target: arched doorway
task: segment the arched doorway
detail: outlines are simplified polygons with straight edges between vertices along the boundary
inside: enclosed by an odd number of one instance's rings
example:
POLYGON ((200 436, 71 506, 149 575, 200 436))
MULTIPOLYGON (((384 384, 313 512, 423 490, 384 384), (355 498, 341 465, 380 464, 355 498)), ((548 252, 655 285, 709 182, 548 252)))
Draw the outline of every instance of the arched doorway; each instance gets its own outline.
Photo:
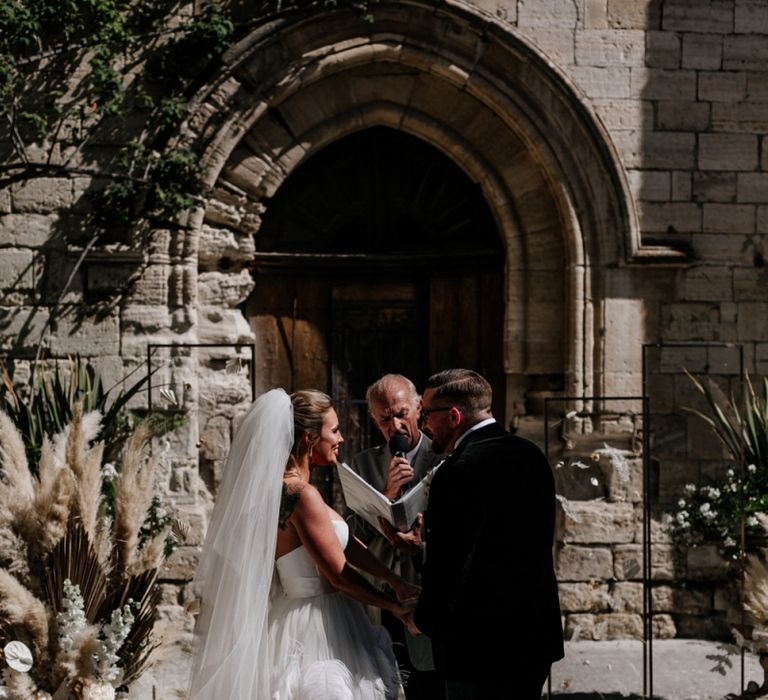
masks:
POLYGON ((253 290, 243 310, 257 337, 274 339, 257 350, 257 375, 261 390, 276 385, 295 388, 313 386, 332 393, 348 438, 347 455, 369 444, 364 398, 366 386, 386 372, 401 372, 421 385, 432 372, 451 366, 469 366, 483 373, 496 386, 496 415, 504 415, 503 329, 504 325, 503 277, 505 254, 495 222, 479 186, 442 152, 420 139, 388 127, 371 127, 339 139, 309 157, 287 178, 268 203, 256 241, 253 290))

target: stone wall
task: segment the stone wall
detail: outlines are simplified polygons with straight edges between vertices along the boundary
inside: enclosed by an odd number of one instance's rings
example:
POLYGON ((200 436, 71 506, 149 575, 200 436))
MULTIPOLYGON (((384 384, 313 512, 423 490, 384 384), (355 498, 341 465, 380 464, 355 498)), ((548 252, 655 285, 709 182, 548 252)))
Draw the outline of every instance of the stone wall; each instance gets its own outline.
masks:
MULTIPOLYGON (((39 179, 0 190, 0 348, 18 379, 23 379, 41 341, 53 358, 77 352, 95 362, 110 383, 146 363, 147 343, 256 343, 260 352, 270 351, 266 339, 255 338, 239 307, 253 287, 248 267, 269 195, 304 156, 308 143, 325 144, 353 128, 331 110, 338 101, 364 120, 376 119, 421 133, 455 158, 485 187, 509 247, 506 334, 509 416, 515 413, 522 433, 542 440, 542 399, 556 390, 606 396, 641 394, 642 343, 723 342, 742 346, 745 370, 768 375, 768 276, 764 260, 768 218, 768 6, 761 0, 452 0, 444 3, 382 3, 371 26, 328 12, 313 27, 293 26, 263 66, 244 44, 233 63, 199 97, 184 137, 202 143, 214 193, 204 212, 193 212, 186 230, 137 232, 138 245, 96 245, 65 294, 60 294, 79 254, 79 228, 93 183, 84 177, 39 179), (357 64, 387 51, 386 64, 408 63, 428 26, 424 17, 431 17, 447 50, 418 65, 419 122, 407 103, 392 107, 405 82, 361 68, 352 99, 343 78, 309 89, 310 81, 344 60, 340 46, 357 46, 357 64), (485 100, 474 132, 469 100, 490 96, 489 79, 534 93, 536 84, 557 85, 549 104, 523 119, 519 103, 485 100), (304 56, 302 79, 280 74, 279 56, 301 56, 301 47, 325 39, 335 49, 304 56), (286 142, 269 118, 283 103, 306 139, 286 142), (461 148, 448 126, 453 94, 465 101, 453 129, 466 138, 461 148), (282 78, 272 92, 261 91, 260 78, 272 74, 282 78), (497 136, 502 126, 509 151, 500 151, 497 136), (535 268, 550 252, 556 266, 535 268), (387 33, 399 18, 407 33, 387 33), (513 65, 523 46, 531 59, 513 65), (598 158, 585 143, 601 144, 598 158), (389 106, 375 102, 386 94, 389 106)), ((568 634, 583 637, 637 636, 640 623, 640 501, 637 482, 640 455, 623 436, 632 474, 630 484, 612 482, 603 457, 590 467, 600 478, 603 502, 568 479, 558 481, 578 520, 561 513, 557 561, 568 634)), ((161 353, 163 382, 174 389, 190 420, 173 440, 164 485, 168 500, 192 523, 192 541, 168 562, 164 615, 190 632, 182 607, 235 419, 250 401, 250 380, 245 351, 221 347, 161 353)), ((652 375, 649 391, 653 411, 672 418, 656 422, 653 449, 659 464, 656 498, 669 504, 682 484, 716 478, 722 457, 700 426, 680 409, 694 400, 681 367, 701 372, 728 364, 724 382, 738 382, 731 348, 672 350, 652 375)), ((716 550, 699 548, 681 558, 660 528, 654 550, 659 635, 723 634, 730 594, 716 550)), ((161 689, 181 688, 179 678, 158 682, 161 689)), ((594 425, 582 433, 603 436, 604 426, 594 425)))

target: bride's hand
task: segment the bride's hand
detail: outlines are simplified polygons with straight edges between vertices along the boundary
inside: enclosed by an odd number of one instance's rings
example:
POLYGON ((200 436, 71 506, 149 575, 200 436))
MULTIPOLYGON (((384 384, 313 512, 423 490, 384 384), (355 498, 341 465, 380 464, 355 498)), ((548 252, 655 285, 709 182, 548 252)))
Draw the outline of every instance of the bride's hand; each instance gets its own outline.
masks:
POLYGON ((421 591, 421 587, 415 584, 410 583, 404 579, 401 578, 391 584, 399 603, 405 607, 411 609, 415 606, 421 591))

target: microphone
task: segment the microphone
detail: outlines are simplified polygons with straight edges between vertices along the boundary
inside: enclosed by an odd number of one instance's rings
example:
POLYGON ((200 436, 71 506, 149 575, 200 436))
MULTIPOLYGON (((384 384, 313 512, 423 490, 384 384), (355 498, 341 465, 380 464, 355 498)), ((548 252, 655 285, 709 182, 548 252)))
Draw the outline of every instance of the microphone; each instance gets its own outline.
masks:
MULTIPOLYGON (((389 450, 393 457, 398 457, 405 458, 410 445, 410 441, 408 436, 399 433, 395 433, 390 439, 388 443, 389 450)), ((407 492, 410 487, 410 484, 405 484, 400 488, 399 497, 400 497, 407 492)))
POLYGON ((392 456, 404 458, 410 446, 410 442, 409 437, 400 433, 395 433, 390 439, 388 443, 389 450, 392 456))

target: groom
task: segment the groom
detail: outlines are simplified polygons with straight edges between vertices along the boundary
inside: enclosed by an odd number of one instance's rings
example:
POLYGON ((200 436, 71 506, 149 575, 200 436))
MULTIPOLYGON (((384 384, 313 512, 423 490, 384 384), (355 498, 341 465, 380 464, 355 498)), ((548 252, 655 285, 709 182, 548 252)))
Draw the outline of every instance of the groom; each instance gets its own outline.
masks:
POLYGON ((432 375, 424 390, 422 412, 425 432, 433 437, 432 450, 450 455, 437 471, 431 485, 424 523, 426 548, 423 575, 423 589, 412 619, 411 632, 422 631, 432 639, 436 668, 444 681, 448 700, 474 700, 510 697, 522 700, 539 700, 551 663, 563 657, 563 640, 557 587, 552 558, 555 515, 554 479, 545 457, 533 443, 505 432, 491 415, 491 387, 483 377, 468 369, 453 369, 432 375))

